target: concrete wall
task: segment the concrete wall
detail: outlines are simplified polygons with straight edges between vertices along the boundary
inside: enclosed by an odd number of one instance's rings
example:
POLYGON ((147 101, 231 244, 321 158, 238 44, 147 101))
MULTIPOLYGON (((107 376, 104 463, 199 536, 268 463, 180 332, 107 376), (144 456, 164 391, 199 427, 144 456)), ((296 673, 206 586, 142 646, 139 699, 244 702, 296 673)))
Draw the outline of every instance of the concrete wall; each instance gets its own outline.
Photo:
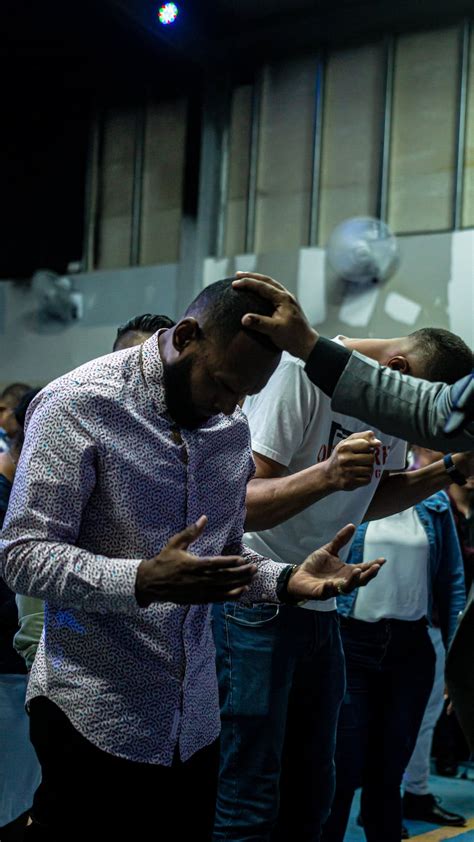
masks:
MULTIPOLYGON (((462 232, 400 237, 401 262, 397 273, 385 284, 357 294, 338 284, 326 265, 324 250, 318 248, 221 259, 207 258, 202 269, 203 285, 231 274, 238 269, 263 272, 283 281, 300 299, 313 324, 317 325, 321 333, 330 336, 340 333, 351 336, 397 336, 431 325, 451 328, 474 348, 474 230, 462 232)), ((28 285, 5 282, 0 285, 0 385, 19 379, 39 385, 95 357, 110 352, 117 326, 135 314, 143 312, 161 312, 176 318, 177 312, 179 265, 171 264, 132 269, 96 272, 76 276, 77 288, 84 293, 84 319, 70 326, 39 323, 36 312, 36 303, 28 285)))
POLYGON ((323 248, 301 249, 297 252, 271 253, 260 255, 243 255, 233 258, 220 260, 208 259, 205 264, 204 283, 209 283, 239 269, 261 272, 284 282, 299 298, 314 325, 325 335, 376 336, 386 337, 403 335, 427 326, 447 327, 460 335, 474 349, 474 230, 460 232, 399 237, 401 259, 399 269, 388 282, 360 292, 338 282, 327 265, 323 248))
POLYGON ((42 384, 91 359, 110 352, 118 325, 128 320, 131 316, 145 312, 163 313, 175 318, 177 281, 177 264, 132 268, 131 269, 85 273, 75 276, 76 288, 83 293, 84 315, 81 321, 68 325, 53 322, 43 323, 38 316, 36 300, 28 284, 6 281, 0 284, 0 385, 14 381, 24 381, 37 385, 42 384))

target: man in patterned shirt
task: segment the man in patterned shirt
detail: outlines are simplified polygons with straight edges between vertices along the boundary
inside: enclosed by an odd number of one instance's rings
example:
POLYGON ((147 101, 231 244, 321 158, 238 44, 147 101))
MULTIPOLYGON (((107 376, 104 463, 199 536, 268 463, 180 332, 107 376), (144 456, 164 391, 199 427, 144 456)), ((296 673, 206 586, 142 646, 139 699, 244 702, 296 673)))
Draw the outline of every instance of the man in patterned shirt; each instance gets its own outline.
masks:
POLYGON ((241 319, 248 310, 269 314, 274 309, 253 293, 237 292, 229 279, 205 288, 175 327, 156 334, 140 346, 95 360, 54 381, 34 400, 2 538, 3 574, 12 590, 45 599, 45 630, 34 662, 27 696, 31 717, 31 736, 42 766, 43 779, 34 801, 30 839, 110 838, 119 833, 135 840, 153 833, 161 840, 211 838, 217 771, 217 743, 220 721, 209 603, 233 599, 295 602, 307 598, 327 598, 365 583, 378 573, 381 561, 355 569, 341 563, 336 553, 354 534, 350 525, 297 569, 276 563, 245 548, 242 543, 247 482, 254 472, 247 421, 237 405, 241 397, 261 390, 277 366, 281 355, 272 343, 242 328, 241 319))

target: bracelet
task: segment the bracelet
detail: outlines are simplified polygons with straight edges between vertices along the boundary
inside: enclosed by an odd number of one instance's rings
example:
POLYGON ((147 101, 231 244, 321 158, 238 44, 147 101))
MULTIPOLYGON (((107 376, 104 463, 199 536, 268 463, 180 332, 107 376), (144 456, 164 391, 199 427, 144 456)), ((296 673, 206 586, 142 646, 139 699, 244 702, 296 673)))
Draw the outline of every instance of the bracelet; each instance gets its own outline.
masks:
POLYGON ((443 458, 444 467, 450 478, 452 482, 456 483, 458 485, 462 486, 466 484, 466 478, 456 467, 451 454, 446 454, 443 458))
POLYGON ((279 601, 283 604, 296 607, 301 607, 309 600, 298 600, 288 595, 287 588, 290 577, 299 566, 298 564, 292 564, 290 565, 286 565, 278 577, 276 588, 276 594, 279 601))

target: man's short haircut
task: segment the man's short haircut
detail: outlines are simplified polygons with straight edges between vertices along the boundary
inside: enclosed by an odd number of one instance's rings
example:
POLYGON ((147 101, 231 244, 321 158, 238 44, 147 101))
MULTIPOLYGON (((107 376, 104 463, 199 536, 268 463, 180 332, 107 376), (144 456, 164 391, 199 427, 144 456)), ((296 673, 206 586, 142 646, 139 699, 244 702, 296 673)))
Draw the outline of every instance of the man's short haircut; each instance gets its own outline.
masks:
POLYGON ((243 326, 242 321, 243 316, 248 313, 271 316, 274 310, 272 303, 252 291, 245 289, 233 289, 232 282, 235 277, 220 280, 204 288, 187 309, 185 316, 192 316, 196 318, 206 333, 210 330, 220 339, 227 342, 241 331, 245 332, 263 347, 276 353, 280 351, 268 337, 243 326))
POLYGON ((421 356, 425 365, 425 377, 431 381, 439 381, 452 384, 472 371, 474 363, 472 351, 460 337, 446 329, 440 328, 423 328, 409 335, 409 339, 414 343, 413 347, 421 356))
POLYGON ((147 313, 135 316, 118 328, 113 348, 114 351, 122 338, 129 333, 149 333, 150 335, 161 329, 173 327, 174 323, 170 318, 164 315, 147 313))
POLYGON ((12 383, 4 389, 0 396, 0 400, 8 402, 13 409, 18 404, 22 397, 32 389, 32 386, 22 383, 12 383))

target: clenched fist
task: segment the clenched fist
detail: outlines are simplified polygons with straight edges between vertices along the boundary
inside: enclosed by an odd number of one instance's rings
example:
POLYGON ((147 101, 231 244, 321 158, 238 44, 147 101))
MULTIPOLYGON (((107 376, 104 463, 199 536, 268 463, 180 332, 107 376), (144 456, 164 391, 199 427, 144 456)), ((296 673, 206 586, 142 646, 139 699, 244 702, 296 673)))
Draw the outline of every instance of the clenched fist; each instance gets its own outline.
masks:
POLYGON ((381 446, 381 442, 377 439, 372 431, 365 431, 352 434, 338 444, 328 459, 322 463, 325 469, 328 482, 335 491, 340 490, 350 491, 368 485, 372 478, 377 447, 381 446))

